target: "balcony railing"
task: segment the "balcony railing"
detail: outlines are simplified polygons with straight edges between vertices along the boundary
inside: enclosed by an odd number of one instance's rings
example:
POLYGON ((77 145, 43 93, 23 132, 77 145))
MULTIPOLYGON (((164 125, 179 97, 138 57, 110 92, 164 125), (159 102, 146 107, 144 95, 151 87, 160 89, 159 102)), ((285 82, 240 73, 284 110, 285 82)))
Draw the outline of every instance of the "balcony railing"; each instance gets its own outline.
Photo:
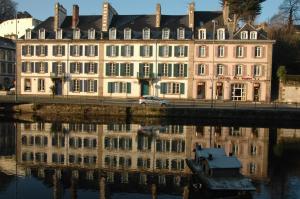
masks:
POLYGON ((52 73, 54 72, 50 73, 50 77, 54 79, 66 78, 65 77, 65 73, 52 73))
POLYGON ((140 79, 156 79, 157 77, 158 76, 154 73, 142 73, 138 72, 137 74, 137 78, 140 79))

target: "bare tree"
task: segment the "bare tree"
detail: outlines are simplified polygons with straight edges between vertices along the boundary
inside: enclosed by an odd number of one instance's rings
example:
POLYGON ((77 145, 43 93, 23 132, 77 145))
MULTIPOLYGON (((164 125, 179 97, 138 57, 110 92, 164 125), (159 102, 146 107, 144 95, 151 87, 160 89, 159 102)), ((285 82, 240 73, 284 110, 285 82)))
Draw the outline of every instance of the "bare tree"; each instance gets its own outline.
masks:
POLYGON ((0 21, 2 21, 14 18, 15 14, 16 14, 16 9, 17 3, 15 1, 11 0, 0 0, 0 21))
POLYGON ((292 30, 292 28, 294 24, 295 21, 299 20, 300 2, 300 0, 284 0, 282 4, 280 5, 279 9, 279 13, 280 15, 284 20, 287 24, 287 29, 288 31, 292 30))

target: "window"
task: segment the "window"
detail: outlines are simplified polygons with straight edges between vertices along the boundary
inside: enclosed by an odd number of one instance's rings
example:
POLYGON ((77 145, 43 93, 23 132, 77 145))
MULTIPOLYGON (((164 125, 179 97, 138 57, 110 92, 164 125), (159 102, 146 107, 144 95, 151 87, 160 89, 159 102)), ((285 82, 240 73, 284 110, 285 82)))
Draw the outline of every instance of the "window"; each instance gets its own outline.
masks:
POLYGON ((248 31, 242 31, 240 37, 242 40, 247 40, 248 38, 248 31))
POLYGON ((53 56, 64 56, 65 54, 65 46, 61 45, 57 45, 53 46, 52 52, 53 50, 53 56))
POLYGON ((107 46, 106 49, 106 56, 113 57, 114 57, 118 56, 119 52, 119 46, 111 45, 112 46, 107 46))
POLYGON ((179 64, 179 75, 177 76, 182 77, 186 76, 185 75, 185 69, 184 64, 179 64))
POLYGON ((88 56, 97 56, 98 54, 98 46, 94 45, 87 45, 89 46, 85 46, 85 55, 88 56))
POLYGON ((80 80, 73 80, 74 90, 72 91, 76 92, 80 92, 80 80))
POLYGON ((262 47, 261 46, 257 46, 256 45, 254 54, 256 58, 261 58, 262 56, 262 47))
POLYGON ((220 64, 218 64, 217 67, 217 75, 219 75, 219 76, 224 74, 224 66, 220 64))
POLYGON ((63 34, 62 29, 58 29, 57 31, 56 29, 56 39, 62 39, 63 38, 63 34))
POLYGON ((254 163, 250 163, 249 166, 249 170, 250 174, 255 174, 256 170, 256 164, 254 163))
POLYGON ((169 55, 169 46, 162 46, 162 56, 164 57, 168 57, 169 55))
POLYGON ((89 29, 88 32, 88 39, 92 40, 95 39, 95 29, 89 29))
POLYGON ((116 64, 112 63, 109 65, 110 76, 111 75, 112 76, 116 76, 117 75, 116 70, 116 64))
POLYGON ((220 40, 225 40, 225 29, 221 28, 223 29, 218 29, 217 32, 217 39, 220 40))
POLYGON ((202 57, 206 57, 206 48, 208 47, 204 46, 200 46, 199 49, 199 56, 202 57))
POLYGON ((75 64, 74 73, 81 73, 81 67, 82 67, 81 63, 77 62, 75 64))
POLYGON ((131 38, 131 29, 130 28, 126 28, 125 30, 124 28, 124 40, 130 40, 131 38))
POLYGON ((244 47, 242 46, 238 46, 236 49, 236 57, 240 58, 244 57, 244 47))
POLYGON ((25 35, 25 39, 31 39, 31 30, 29 29, 27 29, 25 35))
POLYGON ((199 29, 198 34, 199 41, 200 40, 206 40, 206 29, 199 29))
POLYGON ((239 148, 238 144, 233 144, 232 147, 232 154, 234 155, 238 155, 239 148))
POLYGON ((73 39, 80 39, 80 30, 79 29, 75 29, 74 31, 73 29, 73 39))
POLYGON ((88 72, 94 74, 95 72, 95 64, 93 63, 89 63, 88 66, 88 72))
POLYGON ((146 40, 150 39, 150 29, 148 28, 144 28, 143 31, 143 39, 146 40))
POLYGON ((45 79, 38 79, 38 91, 40 92, 44 92, 45 90, 45 79))
POLYGON ((150 65, 148 64, 144 64, 143 69, 142 73, 143 71, 143 76, 146 77, 150 77, 150 65))
POLYGON ((40 67, 38 72, 40 73, 44 73, 48 70, 46 70, 47 66, 47 62, 41 62, 39 67, 40 67))
POLYGON ((251 144, 250 149, 250 155, 255 156, 257 153, 257 147, 255 145, 251 144))
POLYGON ((39 39, 45 39, 45 29, 40 29, 39 32, 39 39))
POLYGON ((169 69, 168 71, 168 64, 163 64, 162 67, 162 76, 164 77, 168 77, 169 74, 168 73, 169 69))
POLYGON ((184 39, 185 39, 185 29, 183 28, 178 28, 177 31, 177 39, 181 40, 184 39))
POLYGON ((123 82, 109 82, 108 85, 108 93, 131 93, 131 83, 123 82))
POLYGON ((141 52, 140 53, 142 57, 148 57, 152 56, 152 46, 146 45, 145 46, 141 46, 141 52))
POLYGON ((71 53, 71 56, 82 56, 83 47, 79 45, 73 45, 71 46, 70 47, 71 51, 70 55, 71 53))
POLYGON ((242 65, 239 65, 235 66, 235 75, 237 76, 241 76, 243 73, 243 66, 242 65))
POLYGON ((246 99, 246 88, 244 84, 234 84, 231 86, 232 92, 231 91, 232 95, 232 100, 235 101, 245 101, 246 99))
POLYGON ((224 57, 225 55, 225 47, 223 46, 218 46, 217 49, 218 53, 218 57, 224 57))
MULTIPOLYGON (((25 46, 22 46, 22 55, 25 56, 33 56, 34 54, 34 46, 27 45, 23 45, 25 46)), ((4 55, 5 58, 8 58, 6 57, 8 56, 4 55)))
POLYGON ((64 63, 63 62, 59 62, 57 65, 57 73, 58 75, 62 75, 63 73, 63 65, 64 63))
POLYGON ((125 56, 127 57, 132 56, 132 52, 133 54, 132 50, 132 46, 126 45, 125 48, 125 56))
POLYGON ((88 92, 95 92, 95 88, 94 87, 95 85, 94 80, 88 80, 88 88, 87 86, 88 90, 87 88, 88 92))
POLYGON ((44 45, 40 45, 36 46, 36 56, 47 56, 48 46, 44 45))
POLYGON ((125 76, 131 76, 131 64, 128 64, 128 62, 125 66, 125 76))
POLYGON ((109 31, 109 39, 111 40, 115 40, 116 38, 116 28, 111 28, 109 31))
POLYGON ((178 52, 179 57, 185 57, 185 53, 186 55, 185 50, 186 49, 185 46, 179 46, 178 51, 179 49, 179 54, 178 52))
POLYGON ((170 34, 170 30, 166 28, 162 30, 162 39, 165 40, 169 39, 170 34))
POLYGON ((204 64, 200 64, 199 66, 198 64, 198 75, 201 75, 199 76, 204 75, 205 75, 205 68, 206 68, 204 64))
POLYGON ((251 31, 250 34, 250 39, 252 40, 256 40, 257 38, 257 32, 255 31, 251 31))
POLYGON ((167 94, 179 94, 180 92, 180 83, 167 83, 167 94))
POLYGON ((253 73, 255 77, 260 76, 261 76, 261 66, 259 65, 254 65, 254 69, 253 73))
POLYGON ((26 92, 30 92, 31 90, 31 80, 29 79, 25 79, 24 82, 24 91, 26 92))

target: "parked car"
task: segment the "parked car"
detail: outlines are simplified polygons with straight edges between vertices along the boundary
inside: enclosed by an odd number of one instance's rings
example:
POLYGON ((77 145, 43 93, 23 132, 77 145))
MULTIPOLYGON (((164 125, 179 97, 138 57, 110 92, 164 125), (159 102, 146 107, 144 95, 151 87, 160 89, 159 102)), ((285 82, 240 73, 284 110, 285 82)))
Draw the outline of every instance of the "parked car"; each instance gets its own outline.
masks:
POLYGON ((146 95, 141 97, 140 96, 139 103, 139 104, 144 105, 156 105, 165 106, 169 105, 169 102, 167 100, 161 99, 160 98, 155 96, 146 95))

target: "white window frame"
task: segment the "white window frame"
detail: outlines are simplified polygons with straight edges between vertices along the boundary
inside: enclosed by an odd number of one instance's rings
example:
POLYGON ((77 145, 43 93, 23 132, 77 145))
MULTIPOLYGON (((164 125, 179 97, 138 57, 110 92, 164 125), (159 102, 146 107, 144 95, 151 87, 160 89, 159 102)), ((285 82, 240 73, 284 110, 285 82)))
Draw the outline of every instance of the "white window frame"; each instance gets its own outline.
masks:
POLYGON ((242 46, 237 46, 236 51, 236 56, 239 58, 243 58, 244 56, 244 47, 242 46))
POLYGON ((45 79, 38 79, 38 88, 39 90, 37 91, 41 92, 45 92, 45 79))
POLYGON ((32 88, 31 79, 26 79, 28 78, 24 79, 24 91, 27 92, 31 92, 32 88), (30 89, 25 89, 28 88, 30 89), (28 83, 29 81, 29 85, 28 83), (28 85, 30 86, 27 86, 28 85))
POLYGON ((75 51, 74 56, 80 56, 80 46, 78 45, 74 45, 74 47, 75 51))
MULTIPOLYGON (((89 79, 87 82, 89 86, 88 89, 89 87, 88 92, 95 92, 94 85, 94 80, 89 79)), ((92 145, 91 144, 91 146, 92 146, 92 145)))
POLYGON ((163 64, 162 69, 162 75, 163 77, 167 77, 168 75, 168 64, 163 64))
POLYGON ((116 28, 110 28, 109 31, 109 40, 116 40, 117 31, 116 28))
POLYGON ((150 57, 150 50, 151 46, 149 45, 145 45, 143 49, 144 49, 144 56, 146 57, 150 57))
POLYGON ((217 39, 220 40, 225 40, 225 29, 223 28, 221 28, 217 30, 217 39))
POLYGON ((125 55, 126 57, 130 57, 131 55, 131 46, 130 45, 126 45, 125 48, 125 55))
POLYGON ((251 31, 250 34, 250 40, 257 40, 257 31, 251 31))
POLYGON ((30 73, 34 71, 31 71, 31 62, 26 62, 26 73, 30 73))
POLYGON ((131 40, 131 29, 129 28, 125 28, 124 31, 124 40, 131 40))
POLYGON ((224 75, 224 65, 220 64, 218 64, 217 67, 217 71, 216 71, 218 76, 220 76, 224 75))
POLYGON ((90 45, 88 46, 89 50, 89 55, 87 56, 95 56, 95 46, 94 45, 90 45))
POLYGON ((45 39, 45 28, 44 30, 43 28, 39 30, 39 39, 45 39))
POLYGON ((243 74, 243 66, 241 65, 236 65, 235 68, 235 76, 242 76, 243 74))
POLYGON ((45 68, 46 62, 41 62, 40 69, 39 73, 45 73, 45 68))
POLYGON ((40 56, 45 56, 46 54, 46 45, 40 45, 40 56))
POLYGON ((219 46, 217 47, 218 53, 218 57, 222 58, 225 57, 225 46, 219 46))
POLYGON ((150 64, 146 64, 148 63, 144 64, 143 71, 144 77, 150 77, 150 64))
POLYGON ((31 39, 31 30, 29 29, 27 29, 25 35, 25 39, 31 39))
POLYGON ((63 37, 63 30, 61 29, 57 29, 55 33, 56 33, 56 39, 62 39, 63 37))
POLYGON ((116 76, 116 64, 114 63, 110 63, 109 67, 110 66, 109 68, 111 76, 116 76))
POLYGON ((262 70, 260 65, 254 65, 254 68, 253 71, 254 69, 253 74, 255 77, 261 76, 261 70, 262 70))
POLYGON ((201 57, 206 57, 206 46, 200 46, 199 55, 201 57))
POLYGON ((92 28, 88 30, 88 39, 90 40, 94 40, 95 38, 95 29, 92 28))
POLYGON ((170 37, 170 29, 166 28, 165 27, 162 31, 162 39, 164 40, 168 40, 170 37))
POLYGON ((180 77, 184 77, 184 67, 185 69, 184 64, 179 64, 178 76, 180 77))
POLYGON ((127 76, 131 76, 131 65, 128 63, 126 63, 125 66, 125 75, 127 76))
POLYGON ((163 47, 162 45, 162 53, 163 51, 162 56, 165 57, 169 57, 169 46, 168 45, 164 45, 163 47))
POLYGON ((177 29, 177 39, 180 40, 184 40, 185 38, 185 28, 181 27, 177 29))
POLYGON ((74 92, 80 92, 80 80, 78 79, 73 80, 74 82, 73 81, 74 85, 74 92))
POLYGON ((143 40, 149 40, 150 38, 151 32, 150 28, 144 28, 143 31, 143 40))
POLYGON ((204 64, 199 64, 198 67, 198 73, 196 73, 200 76, 201 76, 205 75, 206 65, 204 64))
POLYGON ((62 62, 58 62, 57 67, 57 73, 58 75, 62 75, 62 62))
POLYGON ((198 32, 198 39, 201 40, 206 40, 206 29, 199 29, 198 32))
POLYGON ((185 46, 179 46, 179 57, 184 57, 185 55, 185 46))
POLYGON ((262 56, 262 52, 263 50, 262 46, 256 46, 255 49, 255 53, 254 51, 255 58, 261 58, 262 56))
POLYGON ((63 46, 62 45, 58 45, 57 48, 57 54, 58 56, 62 56, 63 48, 63 46))
POLYGON ((111 48, 111 54, 110 52, 111 56, 112 57, 116 57, 117 55, 117 46, 116 45, 112 45, 111 48))
POLYGON ((247 40, 248 38, 248 31, 241 31, 240 35, 240 39, 243 40, 247 40))
POLYGON ((174 82, 170 82, 165 85, 167 85, 167 89, 165 90, 167 90, 167 94, 180 94, 180 83, 174 82))
POLYGON ((89 73, 94 74, 95 72, 95 63, 91 62, 90 62, 88 66, 89 72, 89 73))
POLYGON ((80 29, 74 29, 73 32, 73 39, 80 39, 80 29))

